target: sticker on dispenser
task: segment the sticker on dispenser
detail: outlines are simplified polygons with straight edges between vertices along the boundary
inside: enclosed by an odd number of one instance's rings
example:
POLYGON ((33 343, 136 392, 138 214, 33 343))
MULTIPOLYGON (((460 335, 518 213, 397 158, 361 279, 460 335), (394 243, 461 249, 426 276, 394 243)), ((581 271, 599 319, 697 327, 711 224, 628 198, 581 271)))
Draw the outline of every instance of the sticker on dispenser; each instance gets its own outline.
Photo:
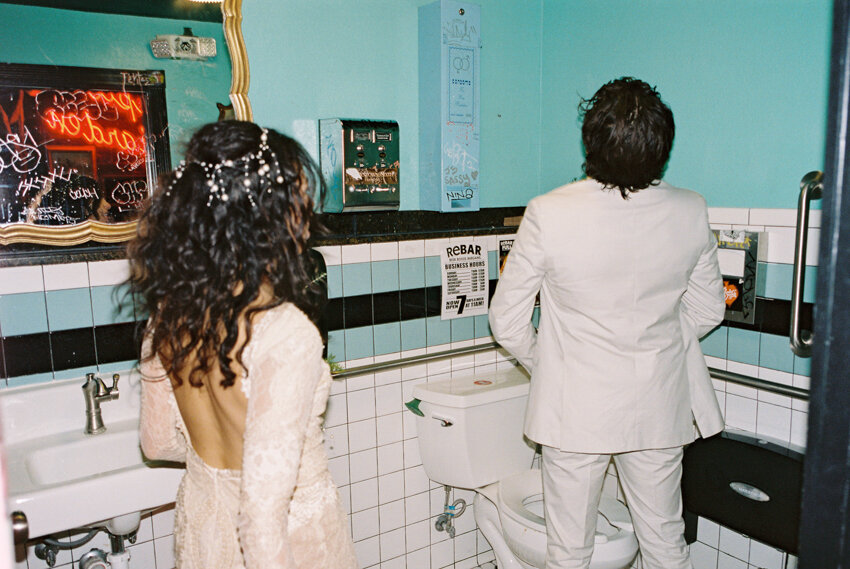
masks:
POLYGON ((489 380, 477 380, 473 382, 475 383, 473 384, 482 386, 486 385, 491 385, 493 382, 489 380))
POLYGON ((723 283, 724 285, 724 297, 727 308, 731 310, 736 310, 740 311, 742 306, 743 296, 742 292, 744 284, 744 279, 732 277, 724 277, 723 283))

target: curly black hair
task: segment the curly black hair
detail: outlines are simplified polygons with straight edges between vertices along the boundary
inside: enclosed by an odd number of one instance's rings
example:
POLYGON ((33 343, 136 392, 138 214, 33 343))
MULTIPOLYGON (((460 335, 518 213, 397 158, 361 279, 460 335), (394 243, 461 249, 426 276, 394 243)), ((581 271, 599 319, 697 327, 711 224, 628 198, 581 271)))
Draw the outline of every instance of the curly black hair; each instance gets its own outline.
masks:
POLYGON ((310 248, 311 239, 324 231, 314 214, 314 200, 324 197, 324 184, 319 168, 298 142, 286 136, 245 121, 222 121, 202 126, 188 143, 185 166, 163 176, 149 205, 140 218, 136 237, 127 248, 132 271, 128 281, 130 291, 150 317, 147 330, 152 339, 151 357, 159 356, 176 385, 183 383, 179 375, 187 375, 190 385, 201 386, 205 375, 217 366, 223 375, 222 387, 230 387, 235 381, 231 353, 242 366, 242 352, 250 339, 251 327, 246 327, 248 338, 237 346, 240 320, 250 322, 252 315, 290 301, 317 322, 320 312, 321 286, 317 281, 316 262, 310 248), (231 160, 248 167, 248 172, 228 167, 218 170, 224 186, 213 200, 206 166, 228 164, 231 160), (263 156, 273 153, 280 167, 280 176, 264 174, 265 158, 260 156, 261 137, 265 131, 268 149, 263 156), (261 300, 261 287, 272 292, 271 300, 261 300), (194 367, 186 369, 194 359, 194 367))
POLYGON ((582 139, 585 151, 584 171, 586 175, 604 184, 609 188, 617 188, 625 200, 630 194, 645 188, 662 177, 672 149, 675 127, 672 111, 661 99, 655 88, 636 78, 623 77, 604 84, 590 99, 581 101, 578 112, 583 119, 582 130, 582 139))

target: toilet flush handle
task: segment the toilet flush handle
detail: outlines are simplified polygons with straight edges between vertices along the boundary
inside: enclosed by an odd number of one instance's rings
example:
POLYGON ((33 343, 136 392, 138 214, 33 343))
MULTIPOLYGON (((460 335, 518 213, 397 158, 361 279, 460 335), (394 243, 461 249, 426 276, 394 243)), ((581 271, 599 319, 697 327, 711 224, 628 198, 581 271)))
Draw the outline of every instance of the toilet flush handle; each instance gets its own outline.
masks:
POLYGON ((451 427, 454 423, 454 419, 434 413, 432 413, 431 416, 432 418, 441 422, 441 427, 451 427))

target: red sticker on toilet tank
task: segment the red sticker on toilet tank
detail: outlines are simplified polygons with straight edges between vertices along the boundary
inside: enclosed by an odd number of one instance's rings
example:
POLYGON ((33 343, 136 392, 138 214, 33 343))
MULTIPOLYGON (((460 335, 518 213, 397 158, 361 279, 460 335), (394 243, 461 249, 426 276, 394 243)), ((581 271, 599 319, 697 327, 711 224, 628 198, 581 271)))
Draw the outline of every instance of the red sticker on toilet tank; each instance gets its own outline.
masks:
POLYGON ((492 384, 492 381, 488 380, 477 380, 473 383, 476 385, 488 385, 492 384))

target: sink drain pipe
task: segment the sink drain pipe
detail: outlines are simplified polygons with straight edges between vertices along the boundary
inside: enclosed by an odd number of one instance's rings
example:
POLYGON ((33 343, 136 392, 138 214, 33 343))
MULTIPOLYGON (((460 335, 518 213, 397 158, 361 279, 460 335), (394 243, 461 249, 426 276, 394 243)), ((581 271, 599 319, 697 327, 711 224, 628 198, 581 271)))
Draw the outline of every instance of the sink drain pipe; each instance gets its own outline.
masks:
POLYGON ((124 548, 124 539, 128 536, 122 535, 116 535, 110 532, 109 535, 111 549, 111 553, 106 556, 109 569, 129 569, 130 553, 124 548))
POLYGON ((109 565, 106 559, 106 555, 101 549, 92 549, 81 557, 79 564, 79 569, 109 569, 109 565))
POLYGON ((79 569, 129 569, 130 553, 124 549, 123 542, 124 536, 117 536, 110 534, 109 536, 111 544, 112 552, 108 554, 99 549, 93 549, 82 556, 79 562, 79 569), (115 550, 120 548, 120 552, 115 550))

